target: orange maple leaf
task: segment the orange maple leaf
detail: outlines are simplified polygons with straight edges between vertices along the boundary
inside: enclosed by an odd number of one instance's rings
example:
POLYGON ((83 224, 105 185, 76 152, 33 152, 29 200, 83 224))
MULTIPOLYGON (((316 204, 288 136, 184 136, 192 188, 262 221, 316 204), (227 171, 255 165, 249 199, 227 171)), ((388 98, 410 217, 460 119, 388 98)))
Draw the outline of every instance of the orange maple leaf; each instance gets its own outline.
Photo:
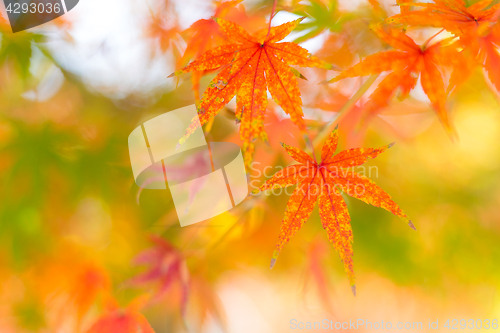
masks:
POLYGON ((500 44, 500 27, 496 24, 484 32, 480 30, 477 33, 470 35, 463 39, 465 46, 469 50, 475 55, 477 60, 483 67, 488 76, 489 79, 499 93, 500 91, 500 56, 498 48, 500 44))
POLYGON ((283 247, 297 232, 309 217, 317 200, 319 204, 319 212, 323 227, 342 260, 355 295, 355 280, 352 256, 353 255, 352 244, 353 238, 347 206, 341 195, 343 192, 366 203, 383 208, 402 218, 415 230, 415 227, 398 205, 393 201, 389 195, 369 179, 355 172, 353 167, 364 164, 369 158, 374 158, 394 144, 378 148, 357 148, 345 150, 335 155, 338 138, 338 132, 337 127, 330 135, 322 148, 321 163, 318 163, 307 154, 297 148, 282 144, 286 150, 299 164, 290 166, 278 172, 258 189, 254 190, 254 194, 270 189, 287 187, 298 184, 288 203, 282 223, 279 239, 271 261, 272 269, 283 247))
POLYGON ((331 289, 329 283, 328 275, 326 270, 328 267, 325 262, 325 258, 328 254, 328 244, 321 239, 317 238, 309 244, 307 254, 307 261, 308 263, 305 270, 303 289, 303 298, 306 302, 306 296, 309 290, 310 285, 314 284, 316 287, 317 294, 323 308, 330 314, 334 314, 333 305, 332 307, 331 289))
POLYGON ((70 292, 70 294, 76 304, 78 324, 83 319, 84 315, 95 301, 99 292, 103 292, 107 296, 109 292, 111 283, 105 271, 100 268, 93 265, 89 265, 77 271, 77 279, 75 284, 70 292))
MULTIPOLYGON (((185 51, 183 55, 178 62, 180 68, 188 64, 189 61, 200 56, 208 50, 221 45, 229 43, 228 39, 224 33, 222 33, 216 21, 212 19, 200 19, 192 24, 189 28, 182 32, 183 37, 186 39, 187 43, 185 51)), ((259 19, 255 17, 248 17, 245 12, 243 6, 236 8, 243 0, 234 0, 232 1, 214 1, 215 9, 213 17, 224 18, 235 22, 239 22, 240 25, 246 26, 261 23, 259 19)), ((199 101, 199 89, 201 76, 206 72, 193 71, 191 80, 193 85, 192 89, 195 95, 195 99, 199 101)))
POLYGON ((146 36, 158 43, 161 51, 164 52, 171 48, 176 58, 180 58, 180 49, 179 45, 180 29, 176 17, 173 4, 168 1, 164 1, 159 8, 154 9, 150 9, 150 18, 146 27, 145 32, 146 36))
POLYGON ((47 312, 50 313, 50 326, 54 328, 71 325, 75 332, 80 332, 79 328, 93 306, 100 300, 107 300, 111 298, 111 282, 107 272, 101 267, 93 262, 82 261, 75 259, 82 255, 69 246, 64 246, 64 253, 59 253, 42 265, 40 271, 36 270, 37 283, 36 290, 46 298, 47 302, 47 312))
MULTIPOLYGON (((463 68, 463 77, 468 77, 473 71, 478 64, 484 68, 485 74, 498 92, 500 92, 500 56, 498 48, 500 44, 500 27, 497 23, 485 21, 480 24, 474 29, 470 29, 460 36, 460 40, 456 43, 463 49, 462 53, 466 54, 474 60, 469 66, 463 68)), ((496 18, 492 18, 492 20, 496 20, 496 18)))
POLYGON ((118 307, 118 305, 113 302, 108 305, 109 307, 106 314, 100 317, 90 328, 86 333, 108 333, 112 332, 129 333, 155 333, 155 332, 145 317, 138 311, 143 307, 147 300, 148 296, 140 296, 134 300, 124 309, 118 307))
MULTIPOLYGON (((221 34, 217 23, 212 19, 200 19, 192 24, 190 27, 183 32, 189 39, 183 56, 181 60, 182 63, 187 64, 188 61, 196 56, 201 56, 206 50, 211 48, 214 46, 225 42, 226 40, 225 36, 221 34)), ((223 18, 238 4, 242 2, 242 0, 233 0, 235 1, 218 2, 214 2, 216 8, 213 17, 223 18)))
POLYGON ((405 1, 405 3, 400 3, 402 9, 400 14, 388 18, 386 22, 393 23, 402 23, 417 26, 430 26, 444 28, 453 33, 460 34, 471 28, 477 27, 479 23, 491 20, 496 11, 500 9, 500 4, 489 6, 495 1, 491 0, 482 0, 467 7, 465 1, 461 0, 434 0, 434 3, 420 3, 405 1), (423 9, 414 11, 404 10, 410 6, 423 7, 423 9))
MULTIPOLYGON (((234 43, 212 49, 204 54, 185 68, 171 75, 178 75, 193 71, 200 71, 224 68, 210 83, 202 98, 198 109, 198 113, 201 125, 205 124, 225 105, 237 94, 237 108, 236 115, 237 121, 241 122, 240 131, 240 137, 243 142, 244 159, 248 170, 252 159, 254 148, 254 140, 261 137, 264 141, 268 141, 263 122, 267 104, 267 89, 276 101, 291 118, 295 125, 304 133, 306 127, 303 119, 302 102, 296 78, 297 72, 288 65, 295 65, 305 67, 320 67, 330 69, 330 65, 309 54, 307 50, 294 43, 288 42, 277 43, 284 38, 301 22, 303 18, 269 29, 264 29, 252 36, 235 23, 218 18, 214 18, 220 27, 234 43)), ((184 136, 178 143, 183 144, 199 125, 195 118, 188 128, 184 136)))
POLYGON ((190 305, 190 309, 196 315, 189 318, 189 322, 192 327, 194 332, 202 332, 207 322, 211 321, 216 323, 221 328, 223 332, 227 331, 226 317, 222 303, 213 286, 204 278, 197 276, 191 280, 192 294, 192 302, 190 305))
POLYGON ((449 134, 456 137, 455 131, 450 122, 446 106, 447 92, 443 78, 444 69, 451 69, 451 76, 448 87, 448 92, 464 80, 463 70, 469 67, 467 59, 457 50, 457 46, 446 39, 428 47, 429 40, 421 46, 417 45, 411 38, 401 31, 393 29, 385 30, 379 26, 374 26, 373 31, 383 40, 395 49, 370 55, 356 65, 344 71, 328 82, 336 82, 342 79, 350 77, 366 76, 386 72, 390 72, 379 84, 377 88, 370 97, 370 100, 366 106, 367 113, 373 113, 377 110, 388 105, 390 100, 396 92, 400 93, 399 100, 407 98, 411 90, 415 87, 420 75, 422 87, 442 123, 449 134))
POLYGON ((422 3, 411 3, 412 5, 425 7, 421 10, 394 16, 386 20, 390 23, 402 23, 417 26, 425 26, 442 27, 460 37, 459 45, 468 55, 472 55, 475 62, 466 63, 461 67, 460 76, 464 79, 468 77, 472 72, 477 64, 483 66, 490 80, 497 90, 500 91, 500 77, 498 73, 498 62, 500 59, 497 48, 499 41, 499 30, 496 23, 500 15, 500 4, 493 5, 494 1, 490 0, 481 0, 467 7, 465 2, 461 0, 447 1, 442 1, 436 0, 434 4, 422 3))

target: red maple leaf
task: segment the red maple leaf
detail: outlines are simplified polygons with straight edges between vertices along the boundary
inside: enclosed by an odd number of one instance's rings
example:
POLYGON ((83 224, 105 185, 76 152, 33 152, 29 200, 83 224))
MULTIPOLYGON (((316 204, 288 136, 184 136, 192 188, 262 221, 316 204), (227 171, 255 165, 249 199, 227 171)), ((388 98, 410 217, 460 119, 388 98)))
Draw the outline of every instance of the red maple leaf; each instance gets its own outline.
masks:
POLYGON ((151 240, 155 243, 154 247, 145 250, 136 256, 133 261, 136 265, 150 265, 149 269, 129 280, 127 284, 137 286, 142 286, 150 284, 156 284, 157 288, 153 301, 157 301, 167 293, 172 287, 175 282, 179 283, 181 294, 181 302, 180 306, 182 315, 185 313, 189 292, 189 272, 185 260, 180 251, 163 239, 156 236, 151 236, 151 240))

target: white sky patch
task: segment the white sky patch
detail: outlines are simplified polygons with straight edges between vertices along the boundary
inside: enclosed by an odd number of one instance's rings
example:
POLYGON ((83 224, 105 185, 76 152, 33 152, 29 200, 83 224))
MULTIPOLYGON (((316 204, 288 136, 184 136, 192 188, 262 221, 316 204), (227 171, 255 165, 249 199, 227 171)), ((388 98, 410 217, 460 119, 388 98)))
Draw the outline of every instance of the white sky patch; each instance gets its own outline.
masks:
POLYGON ((30 73, 37 79, 38 83, 34 89, 29 90, 22 94, 23 97, 29 100, 46 101, 56 94, 64 82, 64 76, 61 70, 45 57, 38 47, 32 45, 32 57, 30 63, 30 73))
MULTIPOLYGON (((146 25, 151 14, 161 4, 161 0, 81 0, 77 6, 66 15, 71 23, 70 28, 64 31, 58 30, 49 24, 34 28, 31 31, 39 31, 49 35, 47 45, 63 68, 77 75, 92 89, 113 98, 122 98, 132 93, 148 93, 157 89, 168 90, 175 88, 175 81, 166 77, 175 70, 173 54, 169 51, 163 55, 152 39, 146 36, 146 25)), ((201 18, 209 19, 214 12, 214 7, 211 1, 201 0, 178 0, 173 2, 176 19, 183 30, 201 18)), ((318 52, 328 35, 324 33, 301 44, 305 48, 311 53, 318 52)), ((271 25, 276 26, 297 19, 297 15, 285 12, 278 12, 271 25)), ((283 41, 291 41, 308 32, 293 32, 283 41)), ((245 1, 246 8, 251 8, 253 1, 245 1)), ((181 51, 186 44, 179 38, 181 51)))
POLYGON ((228 318, 228 332, 249 333, 259 332, 264 333, 269 333, 273 332, 272 328, 263 315, 258 304, 242 290, 237 287, 239 286, 228 286, 223 289, 219 295, 224 306, 227 318, 228 318), (239 306, 234 306, 236 304, 239 306))
MULTIPOLYGON (((144 1, 132 0, 83 0, 67 15, 71 15, 71 28, 66 32, 61 33, 59 38, 52 38, 48 44, 56 58, 66 69, 82 77, 83 81, 93 89, 115 98, 121 98, 131 93, 142 91, 146 92, 159 87, 166 86, 173 88, 174 83, 166 77, 175 70, 172 65, 174 61, 173 56, 169 54, 153 57, 153 42, 146 36, 145 25, 151 12, 151 5, 144 1)), ((42 26, 38 30, 47 29, 42 26)))
POLYGON ((368 3, 368 1, 366 0, 339 0, 339 8, 344 11, 353 11, 357 9, 360 6, 368 3))
POLYGON ((183 0, 174 2, 176 14, 178 17, 178 22, 182 29, 186 29, 190 27, 193 23, 200 19, 210 19, 214 13, 215 9, 211 1, 201 0, 183 0))
POLYGON ((416 99, 417 100, 428 103, 430 103, 430 101, 423 89, 421 83, 421 76, 419 76, 418 81, 414 88, 410 93, 410 96, 416 99))

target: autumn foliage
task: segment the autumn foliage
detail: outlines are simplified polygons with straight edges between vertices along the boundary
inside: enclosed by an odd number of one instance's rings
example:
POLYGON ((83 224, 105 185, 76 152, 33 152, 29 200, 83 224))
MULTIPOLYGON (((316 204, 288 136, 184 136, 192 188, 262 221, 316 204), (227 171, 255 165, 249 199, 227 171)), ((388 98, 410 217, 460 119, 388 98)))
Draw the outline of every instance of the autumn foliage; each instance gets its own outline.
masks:
MULTIPOLYGON (((68 55, 51 45, 61 43, 81 54, 70 16, 59 19, 42 29, 11 34, 8 22, 0 17, 0 92, 3 103, 0 119, 0 161, 2 240, 0 255, 0 303, 0 332, 29 332, 124 333, 181 332, 230 331, 233 302, 241 302, 274 318, 266 303, 274 295, 259 283, 282 284, 288 293, 282 303, 291 303, 299 272, 305 275, 303 286, 315 285, 318 301, 327 314, 337 318, 345 303, 358 301, 367 280, 386 279, 396 291, 413 283, 436 293, 435 285, 449 288, 472 284, 469 274, 477 274, 478 289, 490 294, 484 272, 497 270, 483 259, 496 256, 498 203, 495 118, 474 118, 474 112, 459 114, 465 98, 497 110, 500 93, 500 4, 498 0, 368 1, 354 8, 350 1, 324 0, 285 0, 267 1, 223 0, 197 2, 206 15, 187 21, 181 0, 154 0, 147 3, 140 21, 140 59, 156 74, 163 65, 162 81, 153 88, 137 79, 127 91, 116 86, 102 87, 99 66, 75 69, 66 65, 68 55), (252 194, 230 211, 194 226, 180 228, 170 192, 137 188, 131 174, 125 139, 132 130, 153 116, 194 103, 198 114, 177 144, 181 147, 201 124, 208 141, 229 141, 240 145, 252 194), (356 170, 366 165, 380 166, 382 178, 376 179, 356 170), (482 243, 469 254, 472 241, 461 235, 476 232, 482 243), (254 285, 255 295, 242 295, 239 284, 254 285), (416 231, 409 215, 420 229, 417 234, 392 221, 400 219, 416 231), (438 255, 449 271, 429 265, 438 255), (458 265, 453 253, 470 259, 467 267, 458 265), (274 195, 277 190, 291 189, 290 195, 274 195), (458 226, 454 220, 473 219, 458 226), (455 153, 463 147, 470 155, 455 153), (455 268, 457 277, 446 275, 455 268)), ((104 56, 115 41, 105 40, 87 54, 104 56)), ((181 170, 190 177, 201 165, 197 161, 181 170)), ((133 55, 136 45, 118 52, 133 55)), ((112 67, 120 63, 111 58, 103 62, 112 67)))
POLYGON ((341 196, 342 192, 374 206, 383 208, 402 218, 413 228, 415 228, 412 223, 390 196, 369 179, 353 171, 355 166, 363 165, 368 159, 374 158, 392 145, 374 149, 349 149, 336 154, 338 139, 338 133, 336 128, 330 135, 322 148, 321 159, 319 163, 304 152, 294 147, 283 144, 286 152, 301 164, 289 166, 276 174, 257 190, 253 194, 271 189, 297 185, 296 189, 290 198, 282 224, 278 243, 271 262, 271 268, 273 267, 279 254, 283 247, 308 219, 317 201, 322 225, 341 258, 355 295, 352 243, 353 238, 349 215, 346 204, 341 196))
MULTIPOLYGON (((183 69, 174 74, 179 75, 193 71, 204 71, 225 68, 212 80, 204 94, 199 106, 199 117, 201 125, 206 124, 225 105, 235 96, 237 96, 236 120, 240 124, 240 135, 242 140, 246 166, 249 167, 254 150, 254 140, 260 138, 267 142, 267 137, 264 127, 264 118, 267 106, 267 89, 300 130, 305 132, 305 124, 303 119, 302 104, 296 76, 300 77, 300 73, 290 68, 290 65, 305 67, 313 67, 332 68, 328 64, 311 55, 304 49, 295 43, 287 42, 278 43, 297 27, 303 18, 272 28, 264 28, 252 36, 235 23, 218 18, 214 18, 222 30, 232 42, 209 51, 183 69)), ((181 145, 198 126, 197 121, 189 127, 185 136, 180 142, 181 145)))

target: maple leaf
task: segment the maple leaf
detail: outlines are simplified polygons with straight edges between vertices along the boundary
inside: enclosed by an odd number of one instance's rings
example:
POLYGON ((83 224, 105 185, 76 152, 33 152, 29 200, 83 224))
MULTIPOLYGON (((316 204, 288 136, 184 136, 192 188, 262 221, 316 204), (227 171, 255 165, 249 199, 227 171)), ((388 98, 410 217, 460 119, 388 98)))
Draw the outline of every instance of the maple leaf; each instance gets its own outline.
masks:
POLYGON ((181 305, 180 303, 181 313, 184 315, 188 298, 189 290, 189 272, 185 260, 182 255, 177 249, 160 237, 155 236, 151 236, 151 241, 155 243, 155 246, 140 253, 134 258, 133 263, 140 265, 151 265, 150 269, 143 273, 138 275, 130 280, 127 284, 137 286, 141 286, 153 283, 158 284, 158 289, 155 294, 153 301, 157 301, 169 291, 175 281, 179 281, 181 293, 181 305))
POLYGON ((462 65, 459 75, 463 80, 470 76, 477 64, 483 66, 490 80, 497 90, 500 91, 500 78, 498 74, 498 61, 500 58, 498 54, 497 47, 499 41, 498 36, 498 29, 495 24, 500 14, 500 4, 493 5, 494 1, 490 0, 481 0, 467 7, 465 2, 461 0, 456 0, 452 1, 436 1, 432 4, 424 3, 412 3, 410 4, 424 8, 422 10, 403 13, 387 19, 388 23, 402 23, 417 26, 427 26, 442 27, 460 37, 459 46, 463 49, 462 53, 470 56, 475 60, 462 65))
MULTIPOLYGON (((157 286, 150 303, 151 305, 163 300, 170 305, 177 306, 176 300, 178 294, 180 297, 180 310, 183 319, 189 321, 195 331, 200 331, 203 326, 209 319, 213 320, 221 327, 225 327, 225 317, 222 305, 214 289, 210 283, 201 276, 198 270, 198 275, 190 276, 186 263, 186 256, 181 253, 181 251, 160 237, 155 236, 151 236, 151 241, 156 245, 139 253, 134 259, 135 264, 146 264, 150 266, 148 270, 138 275, 126 282, 126 285, 136 286, 155 285, 157 286), (178 284, 179 288, 173 288, 176 281, 178 284), (187 311, 187 306, 189 296, 189 311, 187 311)), ((166 303, 162 303, 163 308, 166 303)))
MULTIPOLYGON (((294 43, 288 42, 277 43, 287 36, 304 18, 301 18, 270 29, 265 29, 252 36, 235 23, 218 18, 214 18, 220 27, 234 43, 211 49, 182 70, 175 72, 172 76, 194 71, 212 70, 224 67, 222 71, 212 80, 204 94, 198 108, 198 114, 201 125, 205 124, 225 105, 236 95, 237 110, 236 115, 237 121, 241 122, 240 129, 240 137, 243 142, 245 164, 248 171, 254 151, 254 140, 259 137, 267 141, 263 122, 267 104, 267 89, 275 100, 291 118, 292 122, 303 132, 305 132, 305 124, 303 119, 302 102, 296 78, 297 73, 288 65, 295 65, 305 67, 320 67, 330 69, 330 65, 309 54, 307 50, 294 43)), ((184 135, 178 143, 183 144, 199 125, 198 120, 194 119, 184 135)))
POLYGON ((100 299, 109 299, 111 294, 111 284, 110 279, 107 273, 103 268, 92 262, 81 262, 77 259, 79 254, 67 246, 64 247, 65 253, 51 259, 42 266, 41 270, 36 272, 37 281, 39 284, 36 288, 41 294, 46 295, 47 305, 46 309, 50 316, 50 327, 63 327, 67 325, 71 325, 74 331, 78 331, 85 317, 94 304, 100 299))
POLYGON ((354 294, 355 294, 355 280, 352 256, 353 255, 352 244, 353 238, 347 206, 341 195, 342 192, 376 207, 381 207, 398 216, 408 223, 411 228, 416 229, 407 216, 388 194, 369 179, 355 172, 353 167, 364 164, 369 158, 374 158, 392 146, 393 144, 379 148, 357 148, 345 150, 335 155, 338 139, 337 128, 329 136, 322 149, 321 163, 318 163, 307 154, 297 148, 282 144, 286 151, 300 164, 292 165, 278 172, 258 189, 254 190, 254 194, 270 189, 298 185, 294 191, 288 203, 282 223, 278 242, 271 261, 272 269, 283 247, 297 232, 309 217, 317 201, 319 202, 319 212, 323 228, 326 230, 328 237, 341 257, 354 294))
POLYGON ((78 325, 84 316, 84 315, 95 301, 99 292, 109 293, 110 287, 110 283, 109 278, 105 272, 99 268, 91 265, 78 272, 77 279, 70 293, 72 296, 77 307, 77 313, 78 325))
MULTIPOLYGON (((320 50, 315 54, 319 57, 335 66, 342 68, 346 68, 350 66, 353 62, 355 51, 353 47, 352 42, 347 34, 344 33, 330 34, 320 50)), ((315 87, 312 89, 316 89, 319 87, 315 87)))
MULTIPOLYGON (((183 65, 177 68, 187 65, 190 60, 200 56, 208 50, 221 45, 228 43, 228 39, 224 33, 222 33, 216 21, 212 19, 200 19, 192 24, 189 28, 181 33, 187 42, 185 51, 178 63, 183 65)), ((257 17, 248 17, 245 12, 243 6, 236 8, 243 0, 235 0, 233 1, 214 1, 215 9, 213 17, 224 18, 231 21, 238 22, 243 26, 248 26, 262 23, 257 17)), ((208 71, 194 71, 191 78, 195 99, 199 101, 199 89, 201 76, 208 71)))
MULTIPOLYGON (((200 19, 192 24, 190 27, 183 32, 189 40, 181 62, 187 64, 188 61, 196 56, 201 56, 206 50, 211 48, 214 46, 225 42, 226 38, 220 32, 218 24, 212 19, 200 19)), ((215 12, 213 16, 222 18, 226 16, 232 8, 233 8, 243 0, 235 0, 237 1, 217 2, 213 2, 216 6, 215 12)))
POLYGON ((107 313, 100 317, 90 328, 86 333, 108 333, 112 332, 129 333, 154 333, 153 329, 150 325, 147 320, 139 311, 143 306, 147 299, 147 297, 139 297, 132 301, 126 308, 122 309, 115 304, 109 304, 107 313))
MULTIPOLYGON (((496 90, 500 92, 500 56, 498 48, 500 44, 500 26, 493 22, 485 21, 478 25, 477 28, 468 30, 462 35, 457 43, 462 48, 462 52, 474 60, 468 66, 463 68, 462 72, 464 77, 469 77, 477 65, 482 66, 487 77, 496 90)), ((492 20, 496 20, 496 18, 492 18, 492 20)))
MULTIPOLYGON (((377 111, 373 111, 367 118, 365 107, 367 103, 360 99, 357 103, 351 103, 354 101, 349 97, 354 93, 353 91, 345 93, 338 90, 327 85, 322 85, 322 89, 318 89, 311 103, 305 105, 314 109, 321 110, 323 114, 332 113, 336 115, 329 115, 327 119, 334 119, 335 125, 339 125, 340 131, 339 135, 343 136, 345 139, 344 143, 347 148, 357 147, 363 144, 370 129, 378 133, 388 133, 392 136, 402 139, 415 136, 418 131, 423 120, 433 116, 431 106, 427 103, 410 98, 396 103, 392 103, 388 106, 377 111), (411 128, 405 127, 405 119, 410 120, 408 116, 412 117, 411 128)), ((330 124, 326 123, 322 126, 327 126, 330 124)), ((356 91, 359 87, 354 87, 356 91)))
MULTIPOLYGON (((287 154, 276 153, 280 148, 281 150, 280 142, 287 142, 298 145, 301 140, 301 134, 297 127, 292 123, 290 119, 280 119, 276 113, 274 103, 270 103, 264 119, 264 125, 268 134, 269 132, 267 145, 263 145, 257 149, 253 157, 253 162, 251 166, 251 170, 254 175, 264 175, 271 165, 275 165, 280 158, 291 159, 287 154)), ((240 142, 239 133, 235 133, 226 139, 228 142, 232 142, 236 144, 240 142)))
POLYGON ((193 203, 195 198, 201 187, 208 181, 202 177, 206 174, 206 170, 210 170, 212 167, 209 157, 202 153, 196 153, 190 155, 183 161, 182 165, 178 165, 156 166, 152 166, 152 176, 146 178, 140 185, 136 197, 137 203, 139 203, 140 197, 144 189, 148 188, 149 185, 158 182, 164 182, 165 180, 164 170, 169 176, 169 181, 174 181, 178 183, 184 182, 187 179, 194 179, 188 190, 189 194, 187 208, 193 203))
POLYGON ((42 40, 42 35, 24 31, 16 33, 13 33, 9 22, 0 14, 0 34, 2 37, 2 41, 0 47, 0 63, 1 65, 5 64, 8 60, 13 62, 17 71, 20 73, 23 79, 27 79, 30 75, 30 60, 32 56, 32 43, 42 40))
POLYGON ((222 302, 211 284, 203 278, 197 277, 193 277, 192 282, 192 293, 193 297, 190 301, 190 307, 196 315, 189 318, 189 322, 192 327, 194 332, 202 332, 206 324, 210 321, 214 322, 221 328, 223 332, 227 331, 226 317, 223 308, 222 302))
POLYGON ((300 43, 313 38, 319 35, 326 30, 333 32, 340 32, 344 22, 352 18, 353 14, 339 12, 339 5, 337 0, 329 0, 328 2, 323 0, 311 0, 306 4, 297 5, 297 9, 293 10, 293 13, 300 16, 307 16, 310 20, 306 23, 299 25, 296 30, 299 31, 307 31, 304 35, 295 40, 296 43, 300 43))
POLYGON ((405 1, 399 1, 402 9, 400 14, 388 18, 386 22, 393 23, 402 23, 417 26, 430 26, 444 28, 453 33, 460 34, 471 28, 476 28, 480 22, 490 21, 500 7, 500 3, 492 6, 493 0, 481 0, 467 8, 465 1, 461 0, 434 0, 434 3, 420 3, 405 1), (409 5, 423 8, 423 9, 409 12, 409 5))
POLYGON ((175 13, 174 6, 168 0, 163 2, 161 6, 154 10, 150 8, 150 17, 147 25, 145 29, 145 33, 146 37, 150 38, 157 43, 161 51, 164 52, 171 49, 176 59, 181 57, 181 50, 179 44, 181 35, 175 13))
POLYGON ((324 242, 322 240, 316 239, 308 246, 307 259, 308 264, 305 270, 305 277, 303 287, 304 301, 310 284, 315 284, 316 286, 318 297, 324 309, 328 311, 328 313, 332 314, 334 313, 330 296, 331 294, 331 289, 328 282, 328 277, 326 269, 329 266, 325 264, 324 259, 328 253, 328 245, 324 242))
POLYGON ((377 110, 388 105, 391 98, 399 91, 399 100, 407 98, 410 92, 415 87, 420 75, 421 84, 435 111, 450 136, 457 136, 450 122, 446 106, 447 92, 443 78, 443 73, 446 68, 451 69, 452 73, 449 83, 448 92, 464 80, 464 69, 469 67, 467 59, 457 50, 457 45, 450 44, 450 40, 446 39, 428 47, 429 40, 421 46, 417 45, 411 38, 401 31, 393 29, 385 30, 379 26, 373 26, 373 31, 384 41, 396 49, 377 53, 367 57, 359 63, 343 72, 328 82, 335 82, 348 77, 368 76, 385 72, 390 72, 379 84, 377 88, 372 94, 366 107, 367 113, 373 113, 377 110))
POLYGON ((165 26, 164 21, 161 15, 157 14, 153 14, 151 18, 151 22, 149 28, 148 26, 147 35, 150 37, 157 39, 159 42, 161 50, 164 51, 173 46, 175 38, 180 32, 177 26, 173 26, 169 27, 165 26))
POLYGON ((500 26, 494 25, 488 32, 476 34, 469 36, 469 39, 464 39, 466 47, 470 47, 472 53, 476 55, 476 59, 482 64, 487 74, 490 81, 499 93, 500 91, 500 55, 498 49, 498 45, 500 45, 500 26), (468 44, 467 41, 471 41, 468 44))

